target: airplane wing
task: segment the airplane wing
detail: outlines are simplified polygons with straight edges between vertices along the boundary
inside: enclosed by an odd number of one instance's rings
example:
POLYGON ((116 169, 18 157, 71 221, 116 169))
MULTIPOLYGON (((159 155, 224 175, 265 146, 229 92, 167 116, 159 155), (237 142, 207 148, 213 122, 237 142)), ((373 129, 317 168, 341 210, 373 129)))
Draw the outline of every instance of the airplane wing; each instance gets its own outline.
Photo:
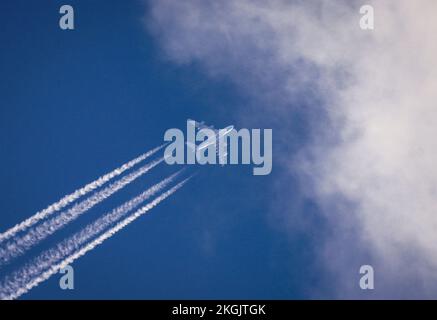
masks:
POLYGON ((218 130, 214 129, 214 126, 210 125, 211 126, 207 125, 206 125, 204 121, 200 122, 196 121, 197 120, 187 119, 190 121, 194 121, 195 123, 195 127, 199 129, 207 128, 213 130, 213 131, 217 131, 218 130))

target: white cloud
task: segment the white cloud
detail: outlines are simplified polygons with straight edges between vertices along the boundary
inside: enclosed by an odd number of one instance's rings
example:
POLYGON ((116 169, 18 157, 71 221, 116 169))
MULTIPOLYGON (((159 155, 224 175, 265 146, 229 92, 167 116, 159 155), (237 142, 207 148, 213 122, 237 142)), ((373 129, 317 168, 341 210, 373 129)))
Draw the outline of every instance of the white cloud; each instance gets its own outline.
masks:
MULTIPOLYGON (((359 6, 365 4, 357 1, 236 1, 166 1, 152 1, 148 19, 151 30, 158 38, 168 57, 178 63, 200 62, 211 77, 226 76, 261 102, 257 106, 268 111, 272 118, 280 124, 285 115, 294 111, 293 102, 304 93, 308 99, 312 99, 311 93, 322 98, 324 110, 330 119, 321 124, 316 116, 310 120, 316 125, 312 142, 302 150, 299 157, 285 157, 279 161, 293 171, 298 163, 306 188, 310 186, 329 220, 345 233, 350 226, 360 234, 360 242, 392 273, 401 272, 426 282, 431 276, 429 270, 437 266, 437 44, 435 40, 437 3, 433 0, 374 1, 375 15, 375 31, 364 31, 359 28, 359 6), (414 257, 414 273, 397 264, 410 262, 412 252, 414 257), (343 199, 353 206, 338 206, 338 199, 343 199), (264 101, 275 101, 274 106, 264 105, 264 101)), ((350 236, 343 234, 331 239, 324 254, 328 257, 345 243, 339 240, 350 236)), ((341 261, 330 264, 340 268, 341 261)), ((288 132, 284 122, 281 131, 288 132)))

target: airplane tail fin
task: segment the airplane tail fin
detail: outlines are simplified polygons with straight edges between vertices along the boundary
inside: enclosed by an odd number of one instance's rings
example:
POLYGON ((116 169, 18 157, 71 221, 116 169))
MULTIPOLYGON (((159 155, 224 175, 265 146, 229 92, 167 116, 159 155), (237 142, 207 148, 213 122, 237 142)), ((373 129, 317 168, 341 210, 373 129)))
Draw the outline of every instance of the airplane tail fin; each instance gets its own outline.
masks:
POLYGON ((213 128, 215 127, 211 126, 206 125, 204 121, 199 121, 201 122, 191 119, 187 119, 187 121, 193 121, 196 128, 200 129, 205 128, 215 129, 213 128))

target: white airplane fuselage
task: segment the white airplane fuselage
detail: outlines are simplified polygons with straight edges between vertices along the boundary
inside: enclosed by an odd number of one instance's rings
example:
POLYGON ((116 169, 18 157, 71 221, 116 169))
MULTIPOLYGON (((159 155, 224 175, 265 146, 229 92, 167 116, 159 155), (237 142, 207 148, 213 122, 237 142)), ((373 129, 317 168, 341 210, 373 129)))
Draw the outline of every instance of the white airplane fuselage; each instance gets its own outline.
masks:
MULTIPOLYGON (((233 124, 223 129, 218 130, 214 130, 215 131, 216 135, 216 139, 213 141, 205 143, 205 142, 199 145, 196 149, 198 150, 202 150, 212 144, 214 144, 218 145, 220 140, 220 138, 224 137, 231 132, 234 128, 233 124)), ((212 130, 213 130, 207 127, 204 127, 212 130)))

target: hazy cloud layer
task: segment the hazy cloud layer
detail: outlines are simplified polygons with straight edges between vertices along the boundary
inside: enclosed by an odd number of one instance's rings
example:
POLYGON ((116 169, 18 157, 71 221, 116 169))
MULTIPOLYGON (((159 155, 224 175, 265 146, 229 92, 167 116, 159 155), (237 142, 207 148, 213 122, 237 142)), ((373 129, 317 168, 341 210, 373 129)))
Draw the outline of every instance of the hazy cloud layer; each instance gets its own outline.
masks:
POLYGON ((337 295, 347 295, 357 283, 347 278, 352 271, 356 274, 359 263, 366 263, 355 251, 355 246, 362 247, 383 274, 377 278, 387 289, 378 291, 384 296, 437 295, 431 283, 437 279, 431 273, 437 266, 437 61, 437 44, 435 40, 437 3, 433 0, 360 2, 356 1, 169 1, 151 1, 147 19, 149 29, 156 36, 168 58, 179 64, 201 63, 211 77, 227 77, 256 100, 259 111, 268 111, 284 137, 291 130, 287 115, 294 112, 298 101, 308 101, 309 108, 322 108, 321 112, 308 113, 311 137, 298 154, 284 154, 278 161, 291 174, 300 176, 302 188, 317 200, 334 231, 320 253, 320 257, 339 277, 337 282, 343 291, 337 295), (359 7, 367 2, 375 7, 375 31, 364 31, 359 28, 359 7), (413 288, 411 292, 399 293, 399 287, 413 288), (406 280, 399 284, 402 275, 406 280))

